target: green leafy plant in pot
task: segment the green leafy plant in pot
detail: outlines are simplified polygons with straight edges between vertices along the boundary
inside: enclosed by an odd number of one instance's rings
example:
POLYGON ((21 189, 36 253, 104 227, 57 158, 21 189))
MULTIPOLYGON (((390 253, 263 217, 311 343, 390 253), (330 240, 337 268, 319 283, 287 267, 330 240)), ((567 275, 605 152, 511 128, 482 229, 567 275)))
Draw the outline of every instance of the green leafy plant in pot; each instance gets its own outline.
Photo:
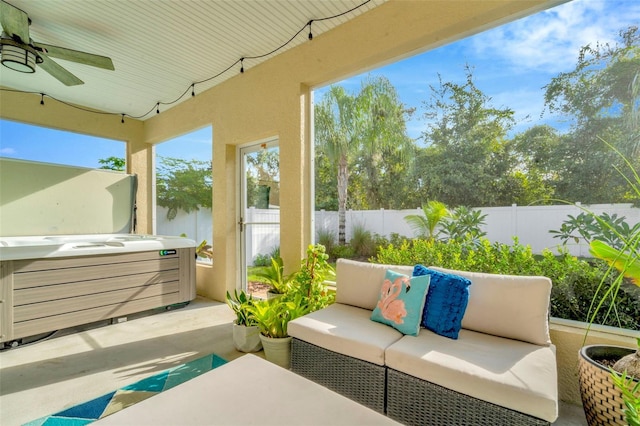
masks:
POLYGON ((251 307, 251 311, 256 321, 260 331, 260 337, 265 353, 266 359, 285 368, 289 368, 290 364, 290 352, 291 338, 287 332, 288 322, 305 314, 309 311, 306 301, 298 294, 292 295, 286 294, 281 297, 258 301, 251 307))
POLYGON ((290 276, 289 292, 301 295, 303 299, 307 301, 309 313, 323 308, 331 304, 335 301, 335 293, 330 291, 326 284, 326 280, 335 280, 335 270, 328 262, 329 257, 324 246, 320 244, 310 245, 307 249, 307 257, 301 261, 301 266, 299 270, 290 276))
POLYGON ((288 291, 280 297, 256 302, 252 307, 251 311, 258 324, 266 358, 271 361, 286 368, 290 367, 291 338, 288 334, 288 325, 290 321, 315 310, 325 307, 334 301, 336 295, 328 290, 324 282, 336 274, 327 261, 328 257, 324 245, 317 244, 308 246, 306 258, 302 260, 300 269, 289 276, 288 280, 288 291))
MULTIPOLYGON (((592 345, 583 347, 580 351, 579 366, 580 388, 584 411, 590 426, 599 425, 625 425, 640 426, 640 339, 637 339, 638 349, 604 345, 592 345)), ((605 286, 605 277, 601 282, 592 301, 589 318, 589 328, 606 299, 615 300, 624 285, 634 284, 640 288, 640 228, 636 227, 630 235, 623 235, 617 232, 615 227, 600 217, 593 215, 599 224, 618 236, 619 244, 611 244, 600 240, 593 240, 590 244, 590 250, 593 256, 606 261, 609 267, 606 275, 616 274, 612 285, 605 286)), ((628 160, 623 157, 633 177, 627 180, 636 196, 640 198, 640 177, 628 160)), ((615 303, 608 309, 615 310, 615 303)))
POLYGON ((247 279, 251 281, 255 281, 266 284, 270 286, 267 295, 268 298, 280 296, 288 291, 291 277, 284 275, 284 267, 282 258, 278 256, 276 257, 270 257, 271 265, 267 267, 263 268, 252 274, 247 279))
POLYGON ((235 348, 242 352, 256 352, 262 349, 262 344, 258 324, 254 316, 252 309, 256 301, 252 296, 247 294, 243 291, 234 290, 233 297, 227 290, 226 297, 226 301, 236 315, 236 319, 233 325, 233 340, 235 348))

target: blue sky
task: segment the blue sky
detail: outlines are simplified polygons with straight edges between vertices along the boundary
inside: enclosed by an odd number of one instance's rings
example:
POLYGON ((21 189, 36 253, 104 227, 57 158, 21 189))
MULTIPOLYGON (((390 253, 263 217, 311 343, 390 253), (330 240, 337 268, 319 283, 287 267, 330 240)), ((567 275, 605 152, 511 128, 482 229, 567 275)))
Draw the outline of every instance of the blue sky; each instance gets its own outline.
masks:
MULTIPOLYGON (((540 122, 558 124, 561 118, 545 114, 542 119, 544 87, 556 74, 574 69, 580 47, 587 44, 614 42, 619 31, 640 22, 640 0, 574 0, 551 9, 465 39, 341 82, 350 92, 357 93, 363 78, 369 75, 385 75, 396 88, 402 102, 408 107, 416 107, 417 111, 407 126, 409 136, 417 139, 425 128, 423 103, 429 99, 431 85, 438 86, 438 72, 444 81, 463 83, 465 77, 464 64, 472 66, 476 86, 490 97, 493 107, 514 109, 519 125, 513 130, 518 132, 540 122)), ((113 156, 124 157, 125 151, 124 143, 36 127, 0 120, 0 156, 91 167, 99 167, 98 159, 113 156)), ((205 128, 157 146, 156 153, 162 156, 190 159, 211 159, 211 128, 205 128)), ((316 102, 322 97, 323 89, 317 89, 316 102)))
MULTIPOLYGON (((472 66, 475 85, 492 99, 492 105, 498 108, 507 107, 513 109, 519 122, 514 131, 519 132, 541 122, 557 124, 561 117, 554 117, 546 113, 540 118, 544 108, 544 86, 549 83, 552 77, 575 68, 580 48, 588 44, 615 42, 619 31, 633 25, 640 25, 640 0, 575 0, 502 26, 373 71, 367 74, 386 76, 396 88, 402 102, 409 107, 416 107, 417 111, 407 126, 409 137, 418 138, 425 128, 423 103, 430 98, 430 85, 438 86, 438 74, 446 81, 465 83, 465 64, 472 66)), ((361 87, 362 75, 336 83, 344 86, 352 93, 357 93, 361 87)), ((320 100, 323 91, 317 91, 316 102, 320 100)))

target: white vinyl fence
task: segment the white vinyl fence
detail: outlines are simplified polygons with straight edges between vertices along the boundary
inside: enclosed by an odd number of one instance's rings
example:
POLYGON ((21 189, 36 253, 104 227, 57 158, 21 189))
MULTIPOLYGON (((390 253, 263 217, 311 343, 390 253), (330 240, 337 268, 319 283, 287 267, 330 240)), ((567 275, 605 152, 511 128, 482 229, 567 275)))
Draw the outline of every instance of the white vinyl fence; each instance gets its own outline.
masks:
POLYGON ((209 245, 212 243, 213 231, 212 210, 201 208, 200 210, 189 213, 179 210, 177 216, 172 220, 167 219, 167 209, 162 207, 157 207, 156 212, 155 234, 160 235, 170 235, 177 236, 184 234, 189 238, 195 240, 197 245, 205 239, 209 245))
MULTIPOLYGON (((486 215, 484 230, 489 241, 510 244, 516 236, 521 244, 529 245, 536 254, 547 248, 554 250, 560 245, 561 241, 548 232, 552 230, 559 230, 563 222, 568 219, 568 215, 576 216, 585 211, 578 205, 536 206, 518 206, 478 208, 486 215)), ((409 210, 384 210, 356 211, 350 210, 346 212, 346 239, 350 239, 353 226, 361 226, 373 233, 388 237, 393 233, 409 237, 415 236, 404 218, 410 214, 422 214, 422 210, 418 208, 409 210)), ((189 214, 181 213, 172 221, 166 220, 166 212, 159 208, 157 220, 157 234, 176 235, 183 233, 199 242, 203 240, 211 241, 212 229, 210 208, 189 214)), ((267 255, 279 244, 279 236, 276 226, 248 227, 249 246, 248 252, 253 260, 257 254, 267 255)), ((606 213, 625 217, 631 227, 640 221, 640 209, 634 207, 630 204, 598 204, 584 207, 596 214, 606 213)), ((315 229, 334 233, 337 240, 338 226, 338 212, 322 211, 315 212, 315 229)), ((255 221, 278 222, 279 210, 250 209, 247 213, 247 222, 255 221)), ((577 256, 588 256, 588 245, 571 241, 566 244, 570 253, 577 256)))

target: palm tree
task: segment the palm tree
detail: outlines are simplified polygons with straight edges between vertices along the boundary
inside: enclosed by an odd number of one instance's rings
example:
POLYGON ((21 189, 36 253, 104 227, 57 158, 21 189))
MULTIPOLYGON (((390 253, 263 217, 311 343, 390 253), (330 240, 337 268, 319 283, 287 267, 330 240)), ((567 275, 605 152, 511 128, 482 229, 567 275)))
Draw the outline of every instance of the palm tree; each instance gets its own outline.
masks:
POLYGON ((346 242, 346 219, 345 215, 348 196, 349 167, 357 156, 371 156, 375 162, 382 160, 380 154, 389 149, 410 146, 407 141, 404 117, 407 112, 399 101, 395 89, 385 77, 376 77, 365 80, 359 95, 349 95, 342 86, 331 86, 321 102, 315 107, 315 136, 316 144, 336 167, 337 171, 338 215, 339 220, 338 233, 338 242, 343 246, 346 242))
POLYGON ((433 200, 422 205, 422 210, 425 215, 408 215, 404 218, 418 236, 425 238, 428 240, 434 240, 440 231, 435 231, 442 220, 449 216, 449 212, 445 204, 441 202, 433 200))

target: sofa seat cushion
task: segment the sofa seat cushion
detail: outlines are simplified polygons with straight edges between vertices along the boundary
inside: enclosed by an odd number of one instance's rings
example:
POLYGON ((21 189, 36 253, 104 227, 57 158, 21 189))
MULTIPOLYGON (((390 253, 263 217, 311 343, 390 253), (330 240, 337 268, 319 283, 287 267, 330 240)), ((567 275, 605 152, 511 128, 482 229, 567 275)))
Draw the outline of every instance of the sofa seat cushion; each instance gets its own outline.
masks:
POLYGON ((466 395, 536 417, 551 422, 555 421, 558 415, 557 372, 556 367, 555 346, 541 346, 462 329, 456 341, 436 334, 423 328, 417 337, 406 336, 393 344, 386 351, 385 360, 388 367, 466 395))
POLYGON ((288 334, 293 337, 326 349, 378 365, 383 366, 385 362, 385 349, 403 336, 400 332, 386 325, 371 321, 371 311, 364 309, 338 303, 334 303, 326 308, 311 313, 289 322, 288 327, 288 334))

